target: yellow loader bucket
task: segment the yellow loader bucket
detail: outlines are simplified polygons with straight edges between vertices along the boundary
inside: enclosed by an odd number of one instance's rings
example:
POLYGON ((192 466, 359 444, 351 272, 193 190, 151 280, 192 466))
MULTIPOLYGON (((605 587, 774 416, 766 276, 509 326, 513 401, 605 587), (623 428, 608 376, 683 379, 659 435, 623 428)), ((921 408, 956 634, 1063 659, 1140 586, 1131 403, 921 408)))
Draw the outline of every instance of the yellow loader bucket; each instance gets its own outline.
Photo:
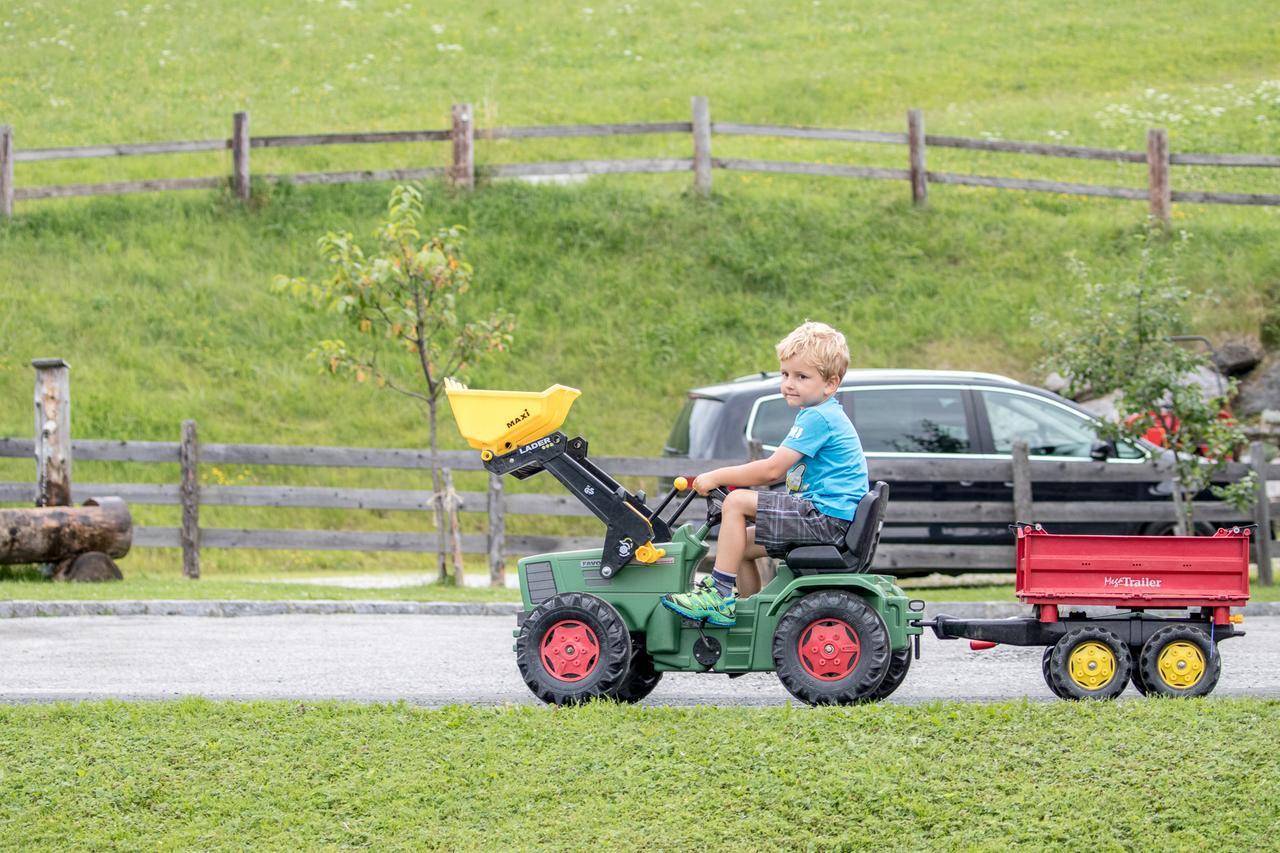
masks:
POLYGON ((472 447, 481 450, 482 458, 487 459, 510 452, 520 445, 529 443, 552 433, 563 423, 574 400, 581 394, 580 390, 557 384, 541 392, 472 390, 452 379, 445 379, 445 388, 459 431, 472 447))

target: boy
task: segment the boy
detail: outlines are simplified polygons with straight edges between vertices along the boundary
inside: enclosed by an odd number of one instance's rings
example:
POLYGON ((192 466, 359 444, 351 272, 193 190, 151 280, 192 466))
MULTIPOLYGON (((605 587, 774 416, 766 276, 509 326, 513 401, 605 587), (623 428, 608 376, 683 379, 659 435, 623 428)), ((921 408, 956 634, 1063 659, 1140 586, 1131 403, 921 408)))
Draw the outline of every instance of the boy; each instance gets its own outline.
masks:
POLYGON ((867 466, 858 435, 835 396, 848 366, 849 356, 845 336, 824 323, 806 322, 787 335, 776 347, 781 373, 781 391, 788 404, 800 410, 788 435, 770 458, 718 469, 697 476, 692 486, 701 496, 718 487, 737 487, 724 502, 714 572, 690 593, 665 595, 661 602, 679 615, 722 627, 735 624, 736 584, 739 567, 754 569, 754 559, 765 556, 783 557, 792 546, 842 543, 859 501, 869 489, 867 466), (743 487, 772 484, 785 478, 787 492, 756 492, 743 487))

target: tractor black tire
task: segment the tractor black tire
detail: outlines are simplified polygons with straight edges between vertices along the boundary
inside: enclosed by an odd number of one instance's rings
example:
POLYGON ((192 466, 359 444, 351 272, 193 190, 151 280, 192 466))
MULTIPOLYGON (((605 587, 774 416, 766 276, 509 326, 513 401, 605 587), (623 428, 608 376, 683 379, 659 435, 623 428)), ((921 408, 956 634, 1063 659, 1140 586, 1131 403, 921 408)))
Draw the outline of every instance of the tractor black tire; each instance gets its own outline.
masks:
POLYGON ((1046 684, 1055 697, 1062 699, 1069 699, 1070 697, 1059 693, 1058 689, 1050 675, 1050 662, 1054 647, 1051 645, 1044 648, 1042 659, 1042 675, 1046 684))
POLYGON ((1141 646, 1130 646, 1130 652, 1133 663, 1130 679, 1133 686, 1137 692, 1144 696, 1149 695, 1149 691, 1142 673, 1142 669, 1140 664, 1141 646))
POLYGON ((891 652, 888 671, 881 685, 868 696, 868 701, 880 701, 888 697, 900 687, 909 672, 912 660, 912 647, 908 645, 902 649, 891 652))
POLYGON ((558 594, 540 603, 524 621, 516 645, 517 665, 526 684, 536 697, 549 704, 572 705, 595 699, 614 699, 631 671, 632 641, 626 624, 616 609, 606 601, 586 593, 571 592, 558 594))
POLYGON ((1069 631, 1054 645, 1049 661, 1049 677, 1056 693, 1066 699, 1116 699, 1128 685, 1133 664, 1128 646, 1114 632, 1096 627, 1084 627, 1069 631), (1109 677, 1092 686, 1081 681, 1071 673, 1073 657, 1079 655, 1090 658, 1091 652, 1093 657, 1102 657, 1087 664, 1081 657, 1079 664, 1082 669, 1087 666, 1104 665, 1111 670, 1109 677))
POLYGON ((779 621, 772 643, 772 656, 779 679, 793 696, 809 705, 844 705, 870 701, 889 673, 891 652, 888 630, 879 614, 859 596, 845 591, 821 590, 804 596, 788 609, 779 621), (818 650, 821 654, 801 653, 800 644, 808 639, 817 643, 821 633, 827 636, 818 650))
POLYGON ((1137 665, 1147 686, 1148 695, 1191 698, 1208 695, 1215 687, 1219 679, 1221 666, 1220 655, 1215 645, 1204 631, 1192 625, 1179 624, 1161 628, 1152 635, 1144 645, 1137 665), (1165 659, 1166 666, 1176 672, 1178 667, 1177 657, 1190 666, 1193 673, 1198 670, 1199 675, 1187 684, 1173 683, 1161 667, 1161 657, 1168 652, 1175 660, 1165 659))
POLYGON ((615 693, 615 697, 618 701, 635 704, 641 701, 651 693, 662 679, 663 673, 655 670, 652 656, 644 648, 642 637, 633 642, 630 665, 625 678, 615 693))

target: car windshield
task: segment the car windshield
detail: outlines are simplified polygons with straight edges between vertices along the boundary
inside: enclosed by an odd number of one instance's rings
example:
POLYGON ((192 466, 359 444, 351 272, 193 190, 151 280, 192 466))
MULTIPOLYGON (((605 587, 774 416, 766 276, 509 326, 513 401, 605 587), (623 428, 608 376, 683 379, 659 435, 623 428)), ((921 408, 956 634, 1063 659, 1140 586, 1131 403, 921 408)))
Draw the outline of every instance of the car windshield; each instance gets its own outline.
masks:
MULTIPOLYGON (((983 396, 990 423, 994 450, 998 453, 1010 453, 1015 440, 1027 441, 1030 455, 1086 458, 1099 438, 1094 425, 1089 419, 1052 402, 1027 395, 984 390, 983 396)), ((1119 458, 1142 458, 1142 451, 1121 441, 1117 448, 1119 458)))
POLYGON ((722 401, 710 398, 698 397, 691 397, 686 402, 676 420, 664 450, 669 455, 682 455, 694 458, 711 458, 716 436, 715 428, 717 416, 723 405, 722 401))

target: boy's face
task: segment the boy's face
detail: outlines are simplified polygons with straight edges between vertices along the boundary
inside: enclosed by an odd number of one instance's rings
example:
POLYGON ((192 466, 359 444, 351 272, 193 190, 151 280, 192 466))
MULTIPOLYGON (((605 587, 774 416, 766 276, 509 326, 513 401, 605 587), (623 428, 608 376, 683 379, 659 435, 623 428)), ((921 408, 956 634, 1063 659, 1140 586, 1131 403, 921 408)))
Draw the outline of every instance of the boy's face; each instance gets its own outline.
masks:
POLYGON ((799 357, 795 356, 781 361, 781 392, 789 406, 796 407, 804 407, 819 404, 834 394, 839 386, 839 377, 824 379, 821 373, 815 366, 799 357))

